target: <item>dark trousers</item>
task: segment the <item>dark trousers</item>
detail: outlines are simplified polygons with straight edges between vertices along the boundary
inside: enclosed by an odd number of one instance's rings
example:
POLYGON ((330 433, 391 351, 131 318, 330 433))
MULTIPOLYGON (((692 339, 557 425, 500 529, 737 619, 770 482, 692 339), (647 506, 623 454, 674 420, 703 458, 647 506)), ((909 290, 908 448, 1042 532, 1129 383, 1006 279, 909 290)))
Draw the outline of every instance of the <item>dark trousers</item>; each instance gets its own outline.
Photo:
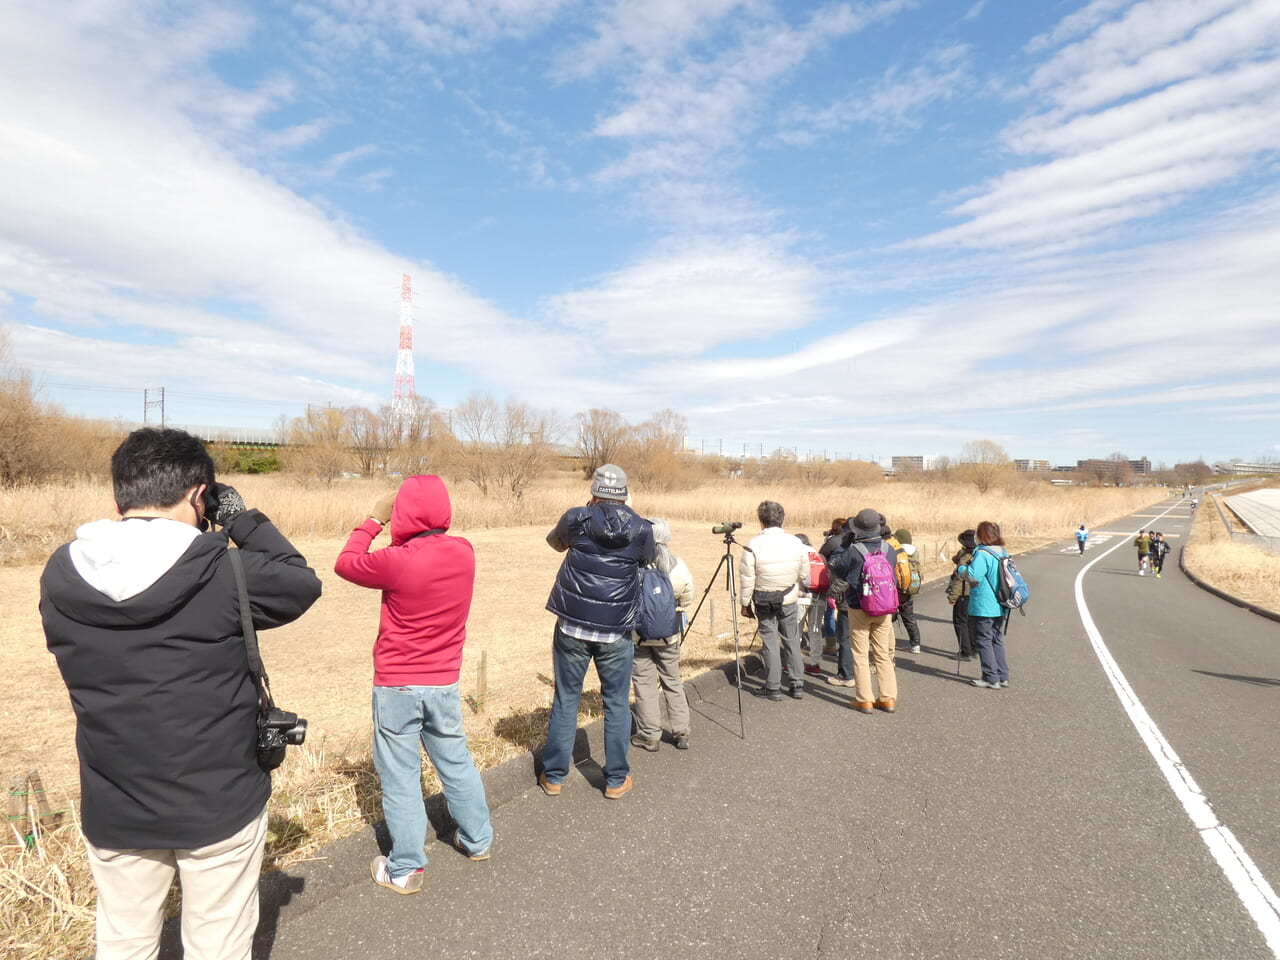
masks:
POLYGON ((848 608, 842 603, 838 608, 837 621, 837 674, 842 679, 853 680, 853 663, 848 608))
POLYGON ((969 596, 961 596, 952 607, 952 620, 960 656, 973 656, 975 651, 970 620, 968 613, 969 596))
POLYGON ((909 645, 916 646, 920 644, 920 633, 914 610, 913 597, 908 595, 900 595, 900 599, 898 612, 893 617, 894 622, 901 621, 906 629, 909 645))
POLYGON ((974 640, 982 666, 982 679, 990 683, 1009 680, 1009 670, 1006 657, 1003 635, 1004 617, 982 617, 976 616, 971 618, 974 640))

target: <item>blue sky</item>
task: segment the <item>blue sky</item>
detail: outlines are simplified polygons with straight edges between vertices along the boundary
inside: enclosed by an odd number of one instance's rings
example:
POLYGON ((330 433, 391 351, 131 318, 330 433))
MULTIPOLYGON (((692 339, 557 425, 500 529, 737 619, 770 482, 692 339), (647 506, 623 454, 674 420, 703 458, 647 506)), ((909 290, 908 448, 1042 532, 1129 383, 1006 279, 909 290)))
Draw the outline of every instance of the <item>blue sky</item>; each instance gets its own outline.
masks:
POLYGON ((614 407, 636 422, 667 406, 686 415, 694 445, 871 454, 953 454, 968 440, 990 436, 1016 456, 1065 462, 1119 451, 1156 460, 1280 456, 1280 5, 1273 0, 960 0, 785 3, 762 0, 313 0, 279 3, 12 0, 0 7, 0 310, 14 359, 34 371, 47 397, 80 414, 141 418, 143 387, 166 386, 173 422, 264 426, 316 403, 376 405, 388 401, 394 373, 400 272, 413 274, 418 391, 446 408, 478 389, 569 415, 592 406, 614 407))

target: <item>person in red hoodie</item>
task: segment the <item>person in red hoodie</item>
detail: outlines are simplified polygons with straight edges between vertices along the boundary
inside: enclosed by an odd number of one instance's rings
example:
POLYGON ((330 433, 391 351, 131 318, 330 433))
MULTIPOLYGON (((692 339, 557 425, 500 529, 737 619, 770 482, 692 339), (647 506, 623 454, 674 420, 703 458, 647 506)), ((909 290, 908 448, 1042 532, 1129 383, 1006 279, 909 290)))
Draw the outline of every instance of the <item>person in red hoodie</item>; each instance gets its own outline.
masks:
POLYGON ((423 475, 406 478, 398 492, 383 499, 366 520, 353 530, 335 565, 335 572, 347 581, 382 591, 380 622, 374 649, 373 727, 375 764, 383 790, 383 814, 392 839, 391 854, 374 858, 370 871, 375 882, 403 895, 420 891, 427 859, 424 850, 427 820, 421 786, 420 741, 440 778, 451 815, 458 825, 451 843, 474 861, 488 859, 493 836, 483 784, 468 747, 463 724, 459 677, 475 572, 474 550, 468 540, 448 535, 452 508, 445 484, 439 476, 423 475), (392 545, 369 553, 369 546, 390 519, 392 545))

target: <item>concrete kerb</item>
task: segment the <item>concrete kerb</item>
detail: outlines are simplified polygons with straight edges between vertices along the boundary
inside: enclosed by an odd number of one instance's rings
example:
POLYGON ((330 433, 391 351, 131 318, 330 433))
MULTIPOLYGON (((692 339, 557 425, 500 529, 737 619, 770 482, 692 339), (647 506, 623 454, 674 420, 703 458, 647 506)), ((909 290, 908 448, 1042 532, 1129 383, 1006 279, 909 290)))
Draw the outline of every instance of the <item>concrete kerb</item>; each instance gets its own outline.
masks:
POLYGON ((1234 605, 1275 622, 1280 622, 1280 615, 1274 612, 1243 600, 1213 586, 1204 581, 1193 573, 1185 566, 1184 557, 1185 546, 1180 545, 1178 562, 1180 571, 1195 584, 1210 593, 1234 605))

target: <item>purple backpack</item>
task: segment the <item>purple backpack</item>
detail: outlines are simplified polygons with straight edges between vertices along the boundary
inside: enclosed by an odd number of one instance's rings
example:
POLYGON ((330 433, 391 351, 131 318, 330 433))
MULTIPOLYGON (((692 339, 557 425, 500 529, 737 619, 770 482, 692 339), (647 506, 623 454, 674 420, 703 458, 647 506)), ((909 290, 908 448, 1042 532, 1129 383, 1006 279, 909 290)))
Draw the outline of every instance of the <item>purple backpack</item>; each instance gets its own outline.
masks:
POLYGON ((873 553, 860 543, 855 543, 854 547, 864 559, 858 589, 859 608, 870 617, 896 613, 899 607, 899 596, 897 582, 893 568, 882 548, 873 553))

